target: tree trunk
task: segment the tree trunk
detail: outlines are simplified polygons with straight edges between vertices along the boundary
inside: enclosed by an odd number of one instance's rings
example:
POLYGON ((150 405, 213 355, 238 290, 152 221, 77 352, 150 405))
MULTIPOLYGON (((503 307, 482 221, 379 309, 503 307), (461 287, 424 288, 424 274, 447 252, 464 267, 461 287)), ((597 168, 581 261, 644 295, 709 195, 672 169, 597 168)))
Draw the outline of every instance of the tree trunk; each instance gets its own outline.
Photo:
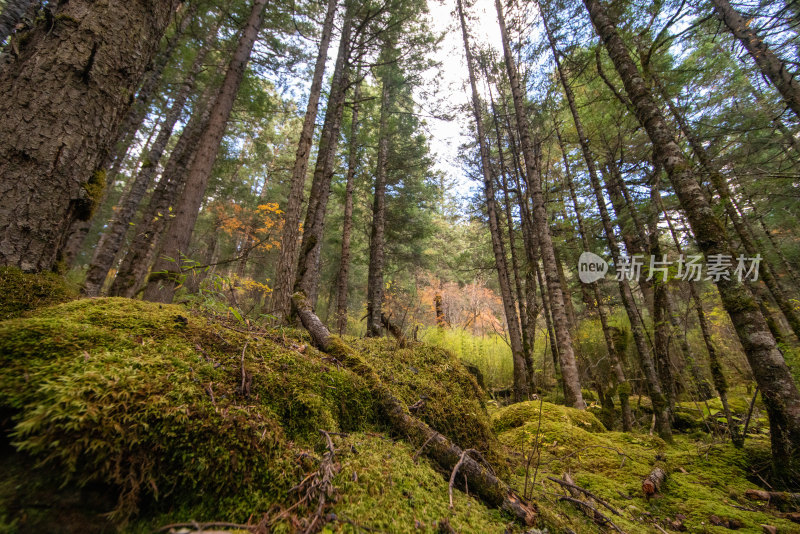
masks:
MULTIPOLYGON (((599 287, 599 280, 591 284, 593 296, 587 304, 598 312, 602 330, 612 371, 616 379, 616 389, 620 402, 622 418, 623 431, 628 432, 632 430, 634 420, 630 405, 629 398, 631 391, 631 387, 627 379, 621 362, 620 355, 613 340, 613 335, 608 322, 608 315, 602 303, 602 299, 599 287)), ((591 252, 581 209, 576 193, 571 171, 563 141, 557 124, 555 129, 564 162, 566 180, 571 201, 575 212, 582 245, 584 252, 591 252)))
POLYGON ((171 137, 173 130, 194 87, 196 78, 204 66, 204 62, 211 42, 218 28, 214 27, 210 31, 202 47, 198 52, 190 71, 174 98, 156 139, 150 148, 129 190, 120 202, 111 222, 97 244, 84 282, 83 293, 90 297, 98 295, 113 263, 122 246, 137 210, 155 174, 162 156, 171 137))
POLYGON ((165 235, 144 294, 144 300, 168 303, 172 301, 176 285, 180 280, 182 263, 188 247, 197 217, 205 195, 205 191, 234 102, 251 52, 263 20, 267 0, 255 0, 246 24, 241 34, 216 100, 211 111, 207 126, 200 138, 192 164, 188 171, 183 192, 176 204, 175 216, 165 235))
POLYGON ((352 22, 352 7, 348 7, 345 12, 338 53, 331 85, 331 91, 321 134, 318 153, 303 231, 300 253, 296 272, 295 291, 302 291, 307 297, 312 306, 316 304, 319 282, 319 264, 324 228, 324 223, 330 191, 343 113, 345 96, 349 84, 350 72, 350 42, 352 22))
MULTIPOLYGON (((342 243, 339 269, 336 282, 337 292, 336 325, 339 335, 343 334, 346 327, 347 319, 348 282, 351 250, 351 238, 353 223, 353 193, 356 169, 358 164, 358 146, 359 116, 360 82, 354 87, 351 120, 351 126, 348 151, 348 168, 346 178, 344 216, 342 234, 342 243)), ((356 78, 361 78, 359 73, 356 78)))
POLYGON ((283 321, 291 313, 291 296, 296 277, 296 270, 298 263, 298 248, 302 203, 308 164, 329 46, 331 41, 333 26, 338 0, 328 0, 326 16, 323 24, 320 43, 313 76, 305 115, 289 185, 290 188, 284 213, 284 225, 281 239, 280 252, 276 268, 276 276, 272 296, 272 312, 283 321))
POLYGON ((5 117, 0 127, 0 264, 17 266, 26 271, 39 271, 53 268, 71 222, 90 218, 103 193, 106 179, 101 164, 115 132, 130 105, 130 97, 140 80, 177 5, 179 0, 159 1, 148 0, 96 2, 75 0, 54 5, 53 25, 43 20, 28 32, 16 55, 0 68, 0 116, 5 117))
POLYGON ((26 13, 34 4, 34 0, 8 0, 0 15, 0 44, 2 44, 12 33, 17 25, 26 13))
POLYGON ((529 391, 528 376, 515 304, 512 297, 511 288, 506 262, 506 256, 496 211, 494 188, 494 178, 485 137, 480 104, 475 76, 472 52, 470 47, 462 1, 457 0, 457 7, 460 21, 471 89, 471 99, 480 153, 484 190, 492 245, 507 325, 513 361, 514 398, 516 402, 527 400, 529 391))
MULTIPOLYGON (((620 295, 631 325, 631 329, 652 403, 659 435, 664 439, 671 440, 671 431, 669 407, 663 394, 653 358, 646 340, 644 326, 627 279, 619 279, 618 283, 620 295)), ((569 105, 590 179, 591 185, 595 195, 604 230, 614 264, 619 266, 621 254, 613 229, 600 182, 593 154, 575 103, 574 95, 562 68, 553 37, 548 26, 545 26, 556 63, 561 83, 569 105)), ((545 17, 543 12, 543 22, 545 17)))
POLYGON ((149 203, 135 226, 135 232, 108 292, 112 296, 134 297, 143 287, 149 269, 158 250, 163 233, 171 220, 174 204, 184 185, 187 172, 195 156, 200 137, 206 128, 214 100, 219 92, 219 86, 206 86, 200 101, 193 110, 191 117, 173 148, 164 170, 150 197, 149 203))
POLYGON ((566 315, 563 295, 557 269, 557 265, 544 202, 541 180, 530 137, 530 129, 521 84, 510 46, 503 14, 501 0, 495 0, 503 46, 506 69, 510 82, 522 151, 525 162, 529 193, 533 203, 533 219, 538 232, 544 273, 547 283, 560 362, 565 389, 565 404, 581 409, 586 408, 581 394, 579 374, 566 315))
POLYGON ((800 119, 800 83, 795 79, 795 75, 788 71, 787 67, 749 25, 748 21, 739 13, 735 10, 727 0, 711 0, 717 15, 725 24, 731 32, 740 42, 752 57, 764 76, 772 82, 780 93, 787 105, 800 119))
MULTIPOLYGON (((791 480, 800 470, 800 393, 759 309, 757 304, 745 286, 733 277, 729 280, 720 279, 716 282, 724 305, 737 332, 764 400, 770 422, 773 464, 777 474, 791 480)), ((647 132, 653 144, 656 157, 663 166, 685 211, 699 247, 707 257, 716 254, 729 254, 729 242, 724 228, 715 215, 692 171, 691 163, 685 158, 622 41, 599 0, 584 0, 595 27, 606 47, 635 110, 638 119, 647 132)))
POLYGON ((391 93, 392 89, 391 73, 386 72, 382 78, 381 106, 379 123, 377 164, 374 191, 368 275, 367 296, 367 329, 366 336, 371 337, 379 337, 382 332, 381 316, 384 293, 384 280, 383 276, 386 214, 385 199, 388 165, 389 142, 390 134, 388 121, 392 103, 391 93))
MULTIPOLYGON (((105 202, 108 191, 115 182, 127 152, 132 144, 160 84, 164 70, 174 54, 189 23, 193 19, 198 4, 192 3, 190 8, 183 14, 177 24, 175 34, 166 40, 165 48, 158 52, 145 73, 137 94, 124 119, 114 134, 115 141, 106 154, 100 168, 106 172, 106 186, 99 204, 105 202)), ((65 268, 72 266, 83 245, 92 225, 92 218, 85 220, 74 220, 69 228, 63 247, 58 253, 59 261, 65 268)))

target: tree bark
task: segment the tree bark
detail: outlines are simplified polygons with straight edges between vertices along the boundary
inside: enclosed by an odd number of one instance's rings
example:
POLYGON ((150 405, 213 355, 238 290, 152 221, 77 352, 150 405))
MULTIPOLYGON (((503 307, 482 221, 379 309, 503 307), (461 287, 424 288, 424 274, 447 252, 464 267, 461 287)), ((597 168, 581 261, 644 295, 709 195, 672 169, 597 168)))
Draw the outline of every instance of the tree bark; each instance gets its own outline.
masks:
POLYGON ((34 4, 34 0, 8 0, 0 15, 0 44, 2 44, 12 33, 17 25, 22 19, 25 14, 34 4))
MULTIPOLYGON (((126 155, 138 132, 161 82, 164 69, 172 58, 185 32, 197 9, 197 3, 193 2, 188 10, 180 15, 180 20, 176 22, 175 34, 167 39, 164 49, 159 51, 151 62, 145 73, 137 94, 124 119, 114 134, 114 142, 106 154, 100 168, 106 172, 106 186, 99 204, 105 202, 109 188, 115 183, 126 155)), ((74 220, 70 226, 62 248, 58 254, 59 262, 66 268, 72 266, 83 245, 92 225, 92 218, 85 220, 74 220)))
POLYGON ((717 16, 724 22, 736 39, 738 39, 754 60, 764 76, 768 78, 775 86, 788 106, 800 119, 800 83, 795 79, 795 75, 788 71, 787 67, 749 25, 742 15, 735 10, 727 0, 711 0, 717 16))
POLYGON ((210 43, 217 31, 216 25, 210 31, 196 57, 189 73, 174 98, 154 143, 150 148, 129 190, 121 200, 112 220, 96 246, 82 289, 83 294, 90 297, 99 295, 101 289, 115 258, 119 252, 138 208, 155 175, 161 158, 172 135, 173 130, 195 85, 196 78, 203 67, 210 43))
POLYGON ((353 8, 349 5, 345 12, 338 53, 331 84, 331 91, 321 134, 318 152, 303 230, 300 252, 296 271, 295 290, 303 292, 315 307, 319 285, 319 265, 324 229, 324 224, 330 192, 343 113, 345 96, 350 81, 350 48, 353 8))
POLYGON ((16 55, 0 68, 0 118, 0 224, 0 263, 19 267, 26 271, 39 271, 53 268, 71 222, 80 219, 89 219, 103 194, 106 178, 101 165, 114 133, 130 105, 130 99, 178 4, 178 0, 158 1, 147 0, 96 2, 75 0, 55 5, 52 25, 43 20, 28 32, 16 55))
POLYGON ((358 148, 359 116, 360 82, 354 87, 348 155, 348 168, 346 178, 344 214, 342 234, 342 242, 340 258, 340 264, 336 282, 337 292, 336 324, 339 335, 343 334, 346 327, 347 319, 348 282, 351 250, 351 238, 353 223, 353 194, 355 175, 358 164, 358 148))
POLYGON ((530 136, 530 129, 525 106, 525 100, 514 59, 512 53, 504 19, 501 0, 495 0, 495 4, 502 38, 506 70, 509 78, 522 151, 525 163, 528 188, 533 204, 533 219, 538 233, 544 273, 550 298, 551 309, 565 390, 565 403, 580 409, 585 408, 580 387, 580 379, 565 309, 564 299, 558 274, 556 260, 545 207, 541 181, 530 136))
POLYGON ((274 286, 272 296, 272 312, 283 321, 291 312, 291 296, 296 277, 296 270, 298 263, 298 249, 302 203, 308 164, 324 74, 338 0, 327 0, 327 10, 322 29, 321 38, 310 89, 308 102, 289 185, 290 188, 284 213, 284 224, 274 286))
POLYGON ((367 337, 379 337, 382 332, 381 316, 384 293, 384 280, 383 276, 386 214, 385 201, 388 167, 389 144, 390 134, 388 121, 392 103, 392 74, 386 72, 382 78, 380 117, 379 122, 377 164, 374 190, 367 291, 367 337))
POLYGON ((465 52, 470 83, 472 109, 476 125, 476 135, 478 139, 483 180, 483 186, 493 250, 504 309, 512 354, 513 364, 514 398, 517 402, 527 400, 529 391, 528 376, 516 308, 511 291, 511 286, 506 261, 506 254, 497 217, 494 184, 495 180, 488 153, 475 74, 472 52, 470 47, 462 1, 457 0, 457 6, 465 52))
MULTIPOLYGON (((773 464, 776 474, 790 480, 800 472, 800 393, 759 309, 757 304, 745 286, 733 277, 729 280, 720 279, 717 284, 723 303, 737 332, 766 405, 770 424, 773 464)), ((638 119, 652 141, 656 157, 666 170, 681 205, 685 211, 699 247, 707 257, 716 254, 729 254, 729 242, 724 228, 715 215, 692 171, 691 164, 683 155, 629 53, 599 0, 583 0, 595 27, 606 47, 635 110, 638 119)))
POLYGON ((160 251, 144 293, 144 300, 168 303, 172 301, 176 285, 180 281, 182 260, 186 254, 197 217, 204 198, 207 185, 231 111, 253 47, 263 20, 267 0, 254 0, 253 6, 245 26, 239 38, 236 49, 229 64, 217 98, 212 108, 207 126, 200 138, 197 149, 197 153, 188 171, 183 192, 176 204, 175 216, 162 241, 160 251))

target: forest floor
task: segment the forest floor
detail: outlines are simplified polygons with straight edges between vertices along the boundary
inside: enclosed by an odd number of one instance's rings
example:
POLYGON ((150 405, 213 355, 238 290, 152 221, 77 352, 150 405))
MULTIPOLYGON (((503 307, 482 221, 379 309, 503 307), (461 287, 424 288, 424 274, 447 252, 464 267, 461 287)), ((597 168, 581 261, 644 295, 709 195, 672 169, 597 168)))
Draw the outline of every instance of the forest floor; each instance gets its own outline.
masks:
MULTIPOLYGON (((580 411, 538 400, 503 406, 488 398, 471 373, 448 351, 418 342, 401 349, 394 340, 345 339, 413 414, 463 448, 475 448, 519 494, 527 493, 538 506, 540 520, 533 531, 475 498, 456 476, 450 507, 450 475, 426 457, 424 443, 412 443, 392 430, 364 378, 311 346, 306 332, 292 329, 265 329, 180 306, 113 298, 73 300, 54 278, 27 279, 6 271, 0 273, 3 302, 0 312, 0 370, 0 532, 190 532, 203 531, 280 532, 705 532, 767 532, 763 524, 787 533, 800 531, 788 510, 749 500, 744 492, 757 487, 770 462, 765 420, 758 416, 743 450, 707 433, 692 404, 681 411, 681 432, 669 443, 648 434, 646 398, 639 404, 640 432, 608 431, 592 410, 580 411), (668 474, 660 492, 647 499, 641 482, 657 466, 668 474), (594 495, 573 494, 551 479, 567 477, 594 495)), ((740 413, 748 407, 743 392, 732 408, 740 413)))

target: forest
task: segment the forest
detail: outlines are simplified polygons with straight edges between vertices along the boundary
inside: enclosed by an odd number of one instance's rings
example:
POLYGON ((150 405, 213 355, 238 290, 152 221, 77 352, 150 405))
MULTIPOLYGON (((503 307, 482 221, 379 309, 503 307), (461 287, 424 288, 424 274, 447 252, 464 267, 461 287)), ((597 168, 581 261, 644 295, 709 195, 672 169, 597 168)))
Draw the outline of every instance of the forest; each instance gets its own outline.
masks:
POLYGON ((160 0, 0 0, 0 533, 547 533, 800 533, 800 79, 800 2, 794 0, 160 0))

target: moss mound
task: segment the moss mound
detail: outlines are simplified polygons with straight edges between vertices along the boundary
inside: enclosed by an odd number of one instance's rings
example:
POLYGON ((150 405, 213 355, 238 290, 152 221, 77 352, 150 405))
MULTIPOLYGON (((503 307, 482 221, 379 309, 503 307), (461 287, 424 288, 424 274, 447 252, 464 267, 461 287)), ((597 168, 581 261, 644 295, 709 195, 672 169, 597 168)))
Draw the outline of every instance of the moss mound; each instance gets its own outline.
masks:
MULTIPOLYGON (((143 528, 188 519, 242 522, 292 507, 300 497, 291 489, 317 468, 322 442, 319 430, 353 434, 343 446, 361 453, 348 452, 336 484, 345 494, 337 505, 355 522, 365 501, 389 510, 402 508, 399 496, 409 491, 419 505, 402 516, 412 530, 417 519, 431 529, 441 520, 502 532, 500 516, 461 494, 455 511, 447 510, 447 481, 423 459, 416 465, 411 458, 418 444, 406 445, 369 437, 363 432, 388 432, 363 380, 288 331, 251 335, 190 313, 185 308, 117 298, 76 300, 0 323, 0 421, 7 444, 5 458, 27 466, 0 488, 0 521, 26 532, 61 520, 32 508, 31 494, 45 495, 40 500, 58 501, 59 486, 86 494, 73 500, 72 509, 90 510, 93 517, 103 512, 112 522, 96 520, 96 528, 87 530, 82 518, 74 531, 91 532, 133 521, 143 528), (94 499, 93 487, 106 499, 94 499)), ((418 414, 453 439, 497 457, 499 448, 473 377, 449 353, 419 345, 398 352, 388 341, 359 341, 364 358, 407 404, 426 399, 418 414)), ((290 530, 306 503, 275 522, 290 530)), ((346 530, 348 522, 332 523, 346 530)))
POLYGON ((25 273, 14 267, 0 267, 0 321, 18 317, 28 311, 73 300, 77 295, 75 291, 67 285, 62 277, 54 273, 39 273, 33 274, 25 273))
POLYGON ((748 437, 745 449, 736 449, 729 443, 720 444, 710 441, 696 441, 685 435, 676 435, 674 444, 668 444, 659 438, 645 434, 599 431, 583 411, 542 403, 541 427, 539 423, 539 402, 508 406, 494 413, 492 419, 500 440, 507 448, 509 456, 516 459, 512 485, 522 491, 525 486, 526 475, 546 521, 555 530, 582 533, 607 531, 558 498, 566 491, 547 477, 560 478, 568 472, 576 483, 607 501, 622 514, 617 516, 602 508, 603 512, 625 532, 657 532, 655 524, 665 531, 676 531, 673 522, 679 521, 687 532, 731 532, 723 526, 713 526, 711 516, 738 523, 740 532, 762 533, 762 524, 776 526, 779 532, 797 532, 798 525, 744 498, 745 489, 757 487, 749 478, 755 466, 769 464, 769 440, 762 436, 748 437), (641 482, 656 465, 666 469, 668 476, 661 494, 649 499, 643 496, 641 482), (530 467, 527 460, 534 452, 530 467))

